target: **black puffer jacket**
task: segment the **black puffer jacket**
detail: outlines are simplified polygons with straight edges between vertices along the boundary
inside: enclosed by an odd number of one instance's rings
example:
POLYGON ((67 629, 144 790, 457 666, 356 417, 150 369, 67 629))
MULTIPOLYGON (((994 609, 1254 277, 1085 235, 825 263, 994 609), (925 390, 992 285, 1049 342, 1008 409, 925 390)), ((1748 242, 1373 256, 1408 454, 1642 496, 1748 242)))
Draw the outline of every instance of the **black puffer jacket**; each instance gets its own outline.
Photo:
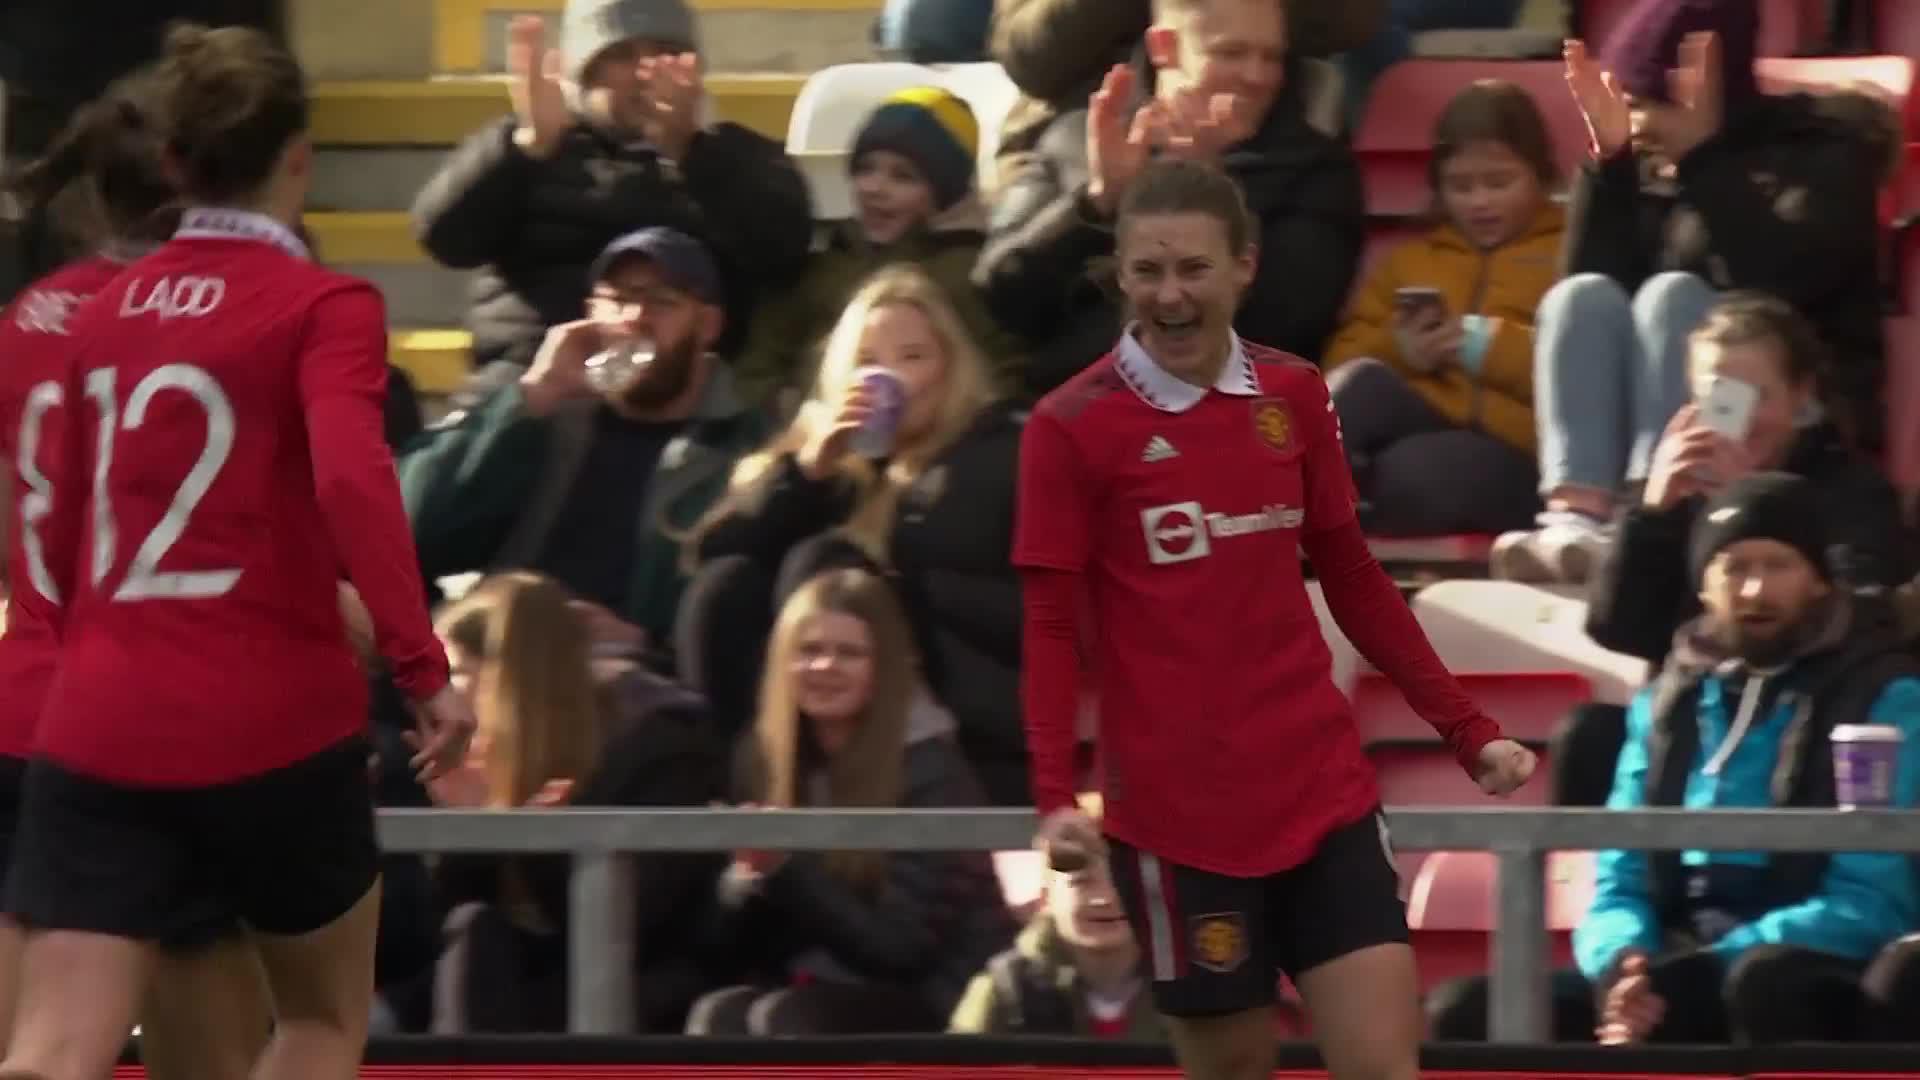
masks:
POLYGON ((1565 251, 1567 273, 1604 273, 1631 293, 1655 273, 1673 270, 1695 273, 1717 288, 1759 290, 1786 300, 1807 317, 1834 354, 1832 386, 1862 444, 1877 447, 1881 417, 1880 388, 1884 370, 1877 203, 1880 172, 1869 140, 1805 95, 1762 97, 1679 162, 1672 182, 1648 179, 1645 161, 1628 152, 1583 171, 1573 186, 1565 251))
POLYGON ((671 163, 643 144, 623 143, 583 123, 568 133, 550 159, 534 160, 512 144, 511 118, 469 136, 419 194, 412 211, 421 244, 442 264, 456 268, 483 268, 475 281, 470 316, 476 367, 501 359, 528 364, 546 327, 583 317, 589 264, 610 241, 629 231, 652 226, 670 226, 707 241, 725 277, 729 332, 721 351, 744 329, 756 291, 789 283, 802 268, 811 238, 811 210, 804 181, 779 145, 737 124, 718 124, 697 134, 683 162, 671 163))
MULTIPOLYGON (((1664 659, 1679 628, 1701 612, 1697 590, 1688 578, 1688 546, 1693 525, 1704 503, 1699 497, 1688 499, 1663 512, 1640 507, 1636 490, 1629 508, 1617 522, 1617 531, 1606 559, 1589 585, 1587 633, 1600 646, 1658 664, 1664 659)), ((1812 481, 1820 493, 1831 539, 1850 586, 1894 588, 1915 574, 1912 539, 1903 522, 1898 495, 1882 472, 1871 462, 1848 450, 1832 427, 1822 425, 1804 432, 1782 468, 1812 481)))
MULTIPOLYGON (((889 540, 888 561, 921 641, 931 688, 958 720, 960 742, 995 803, 1025 805, 1029 796, 1019 689, 1022 613, 1018 578, 1010 563, 1015 483, 1025 411, 1015 404, 991 405, 900 500, 889 540)), ((789 456, 770 469, 753 495, 701 538, 698 555, 703 560, 741 554, 775 569, 796 545, 844 524, 852 509, 852 493, 838 481, 810 481, 789 456)))
MULTIPOLYGON (((871 892, 859 891, 831 873, 818 853, 794 853, 753 890, 744 890, 730 877, 720 883, 718 915, 705 940, 711 970, 727 981, 784 981, 801 973, 819 980, 890 984, 921 995, 934 1016, 948 1017, 974 974, 1014 939, 1017 928, 1005 903, 990 856, 985 853, 912 851, 889 854, 882 882, 871 892)), ((905 752, 903 809, 934 809, 979 806, 982 800, 975 778, 951 737, 951 719, 927 698, 915 706, 905 752)))

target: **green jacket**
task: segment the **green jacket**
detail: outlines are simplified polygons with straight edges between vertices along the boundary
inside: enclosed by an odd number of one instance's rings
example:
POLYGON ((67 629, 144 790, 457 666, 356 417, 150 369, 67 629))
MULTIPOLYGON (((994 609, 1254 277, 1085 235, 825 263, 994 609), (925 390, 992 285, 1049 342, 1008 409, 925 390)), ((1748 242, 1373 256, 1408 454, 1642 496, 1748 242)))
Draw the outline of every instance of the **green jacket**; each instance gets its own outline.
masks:
MULTIPOLYGON (((965 1034, 1090 1036, 1093 1031, 1085 995, 1066 944, 1061 940, 1050 916, 1043 911, 1024 928, 1012 947, 998 955, 971 981, 949 1020, 949 1033, 965 1034)), ((1130 1012, 1126 1041, 1166 1042, 1167 1036, 1163 1020, 1153 1007, 1147 989, 1143 986, 1130 1012)))
POLYGON ((1020 340, 998 326, 970 278, 984 239, 981 233, 967 229, 921 230, 884 249, 870 244, 855 222, 843 222, 833 229, 827 247, 810 258, 798 281, 789 289, 764 296, 756 306, 745 343, 734 363, 741 396, 754 405, 773 408, 781 389, 809 385, 824 342, 844 308, 871 275, 892 263, 914 263, 943 288, 1005 392, 1020 389, 1025 347, 1020 340))
MULTIPOLYGON (((424 575, 430 582, 444 576, 529 566, 544 547, 583 460, 598 399, 570 402, 548 418, 528 415, 518 380, 523 367, 503 361, 482 369, 455 398, 455 412, 410 443, 397 460, 401 485, 424 575)), ((718 364, 689 427, 669 443, 651 477, 624 616, 657 643, 669 641, 685 577, 679 567, 679 539, 724 490, 736 460, 762 443, 767 433, 762 417, 738 399, 729 370, 718 364)))

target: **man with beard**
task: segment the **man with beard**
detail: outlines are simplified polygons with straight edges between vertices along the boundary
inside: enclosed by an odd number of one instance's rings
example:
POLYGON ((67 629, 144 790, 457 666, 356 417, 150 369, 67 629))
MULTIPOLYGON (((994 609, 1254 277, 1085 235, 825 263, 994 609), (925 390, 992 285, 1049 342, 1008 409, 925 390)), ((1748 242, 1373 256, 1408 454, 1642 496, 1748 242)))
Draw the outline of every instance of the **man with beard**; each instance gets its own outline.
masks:
MULTIPOLYGON (((1859 624, 1850 590, 1836 587, 1822 505, 1812 483, 1798 475, 1755 473, 1730 484, 1706 506, 1693 528, 1689 562, 1705 613, 1681 628, 1660 676, 1633 702, 1608 808, 1671 806, 1705 809, 1835 806, 1836 784, 1829 737, 1838 725, 1886 725, 1903 736, 1891 783, 1892 806, 1911 809, 1920 799, 1920 667, 1874 626, 1859 624)), ((1611 850, 1597 853, 1593 904, 1573 935, 1576 970, 1553 977, 1551 1009, 1555 1039, 1625 1044, 1880 1040, 1897 1036, 1913 1022, 1890 1006, 1888 980, 1867 973, 1875 955, 1920 924, 1920 889, 1913 858, 1901 853, 1658 852, 1611 850)), ((1486 982, 1480 977, 1435 992, 1433 1034, 1440 1039, 1481 1040, 1486 1034, 1486 982)))
POLYGON ((419 555, 429 579, 477 571, 529 569, 548 574, 575 592, 601 652, 643 657, 660 666, 684 581, 678 567, 678 538, 723 490, 736 459, 764 437, 762 422, 735 395, 729 370, 712 350, 725 325, 720 273, 706 246, 682 232, 656 227, 628 234, 608 245, 591 267, 587 317, 548 330, 529 369, 504 361, 482 368, 445 421, 414 444, 398 463, 419 555))

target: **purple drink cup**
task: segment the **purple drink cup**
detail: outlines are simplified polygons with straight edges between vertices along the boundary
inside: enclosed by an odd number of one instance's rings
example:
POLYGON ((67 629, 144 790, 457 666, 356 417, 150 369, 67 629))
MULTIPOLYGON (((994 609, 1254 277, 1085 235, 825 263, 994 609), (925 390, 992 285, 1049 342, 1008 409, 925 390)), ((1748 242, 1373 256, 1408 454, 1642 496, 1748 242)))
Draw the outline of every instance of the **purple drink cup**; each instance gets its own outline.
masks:
POLYGON ((888 368, 867 365, 854 372, 856 383, 865 389, 871 410, 860 430, 852 437, 851 448, 854 453, 872 459, 884 458, 893 452, 896 433, 906 405, 906 388, 899 376, 888 368))
POLYGON ((1863 724, 1859 725, 1837 725, 1830 734, 1830 740, 1835 780, 1836 804, 1843 809, 1883 809, 1892 806, 1903 735, 1899 728, 1888 725, 1863 724))

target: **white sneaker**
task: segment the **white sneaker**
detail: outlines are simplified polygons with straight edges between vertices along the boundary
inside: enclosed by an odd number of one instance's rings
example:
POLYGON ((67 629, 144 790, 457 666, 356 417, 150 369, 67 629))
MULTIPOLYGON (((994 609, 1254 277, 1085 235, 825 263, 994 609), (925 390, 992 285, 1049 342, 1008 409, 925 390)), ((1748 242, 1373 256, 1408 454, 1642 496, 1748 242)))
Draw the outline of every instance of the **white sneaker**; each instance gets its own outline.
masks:
POLYGON ((1586 515, 1565 511, 1548 511, 1538 516, 1539 528, 1505 533, 1497 538, 1490 553, 1490 575, 1497 579, 1532 584, 1585 584, 1607 552, 1611 537, 1607 525, 1586 515))

